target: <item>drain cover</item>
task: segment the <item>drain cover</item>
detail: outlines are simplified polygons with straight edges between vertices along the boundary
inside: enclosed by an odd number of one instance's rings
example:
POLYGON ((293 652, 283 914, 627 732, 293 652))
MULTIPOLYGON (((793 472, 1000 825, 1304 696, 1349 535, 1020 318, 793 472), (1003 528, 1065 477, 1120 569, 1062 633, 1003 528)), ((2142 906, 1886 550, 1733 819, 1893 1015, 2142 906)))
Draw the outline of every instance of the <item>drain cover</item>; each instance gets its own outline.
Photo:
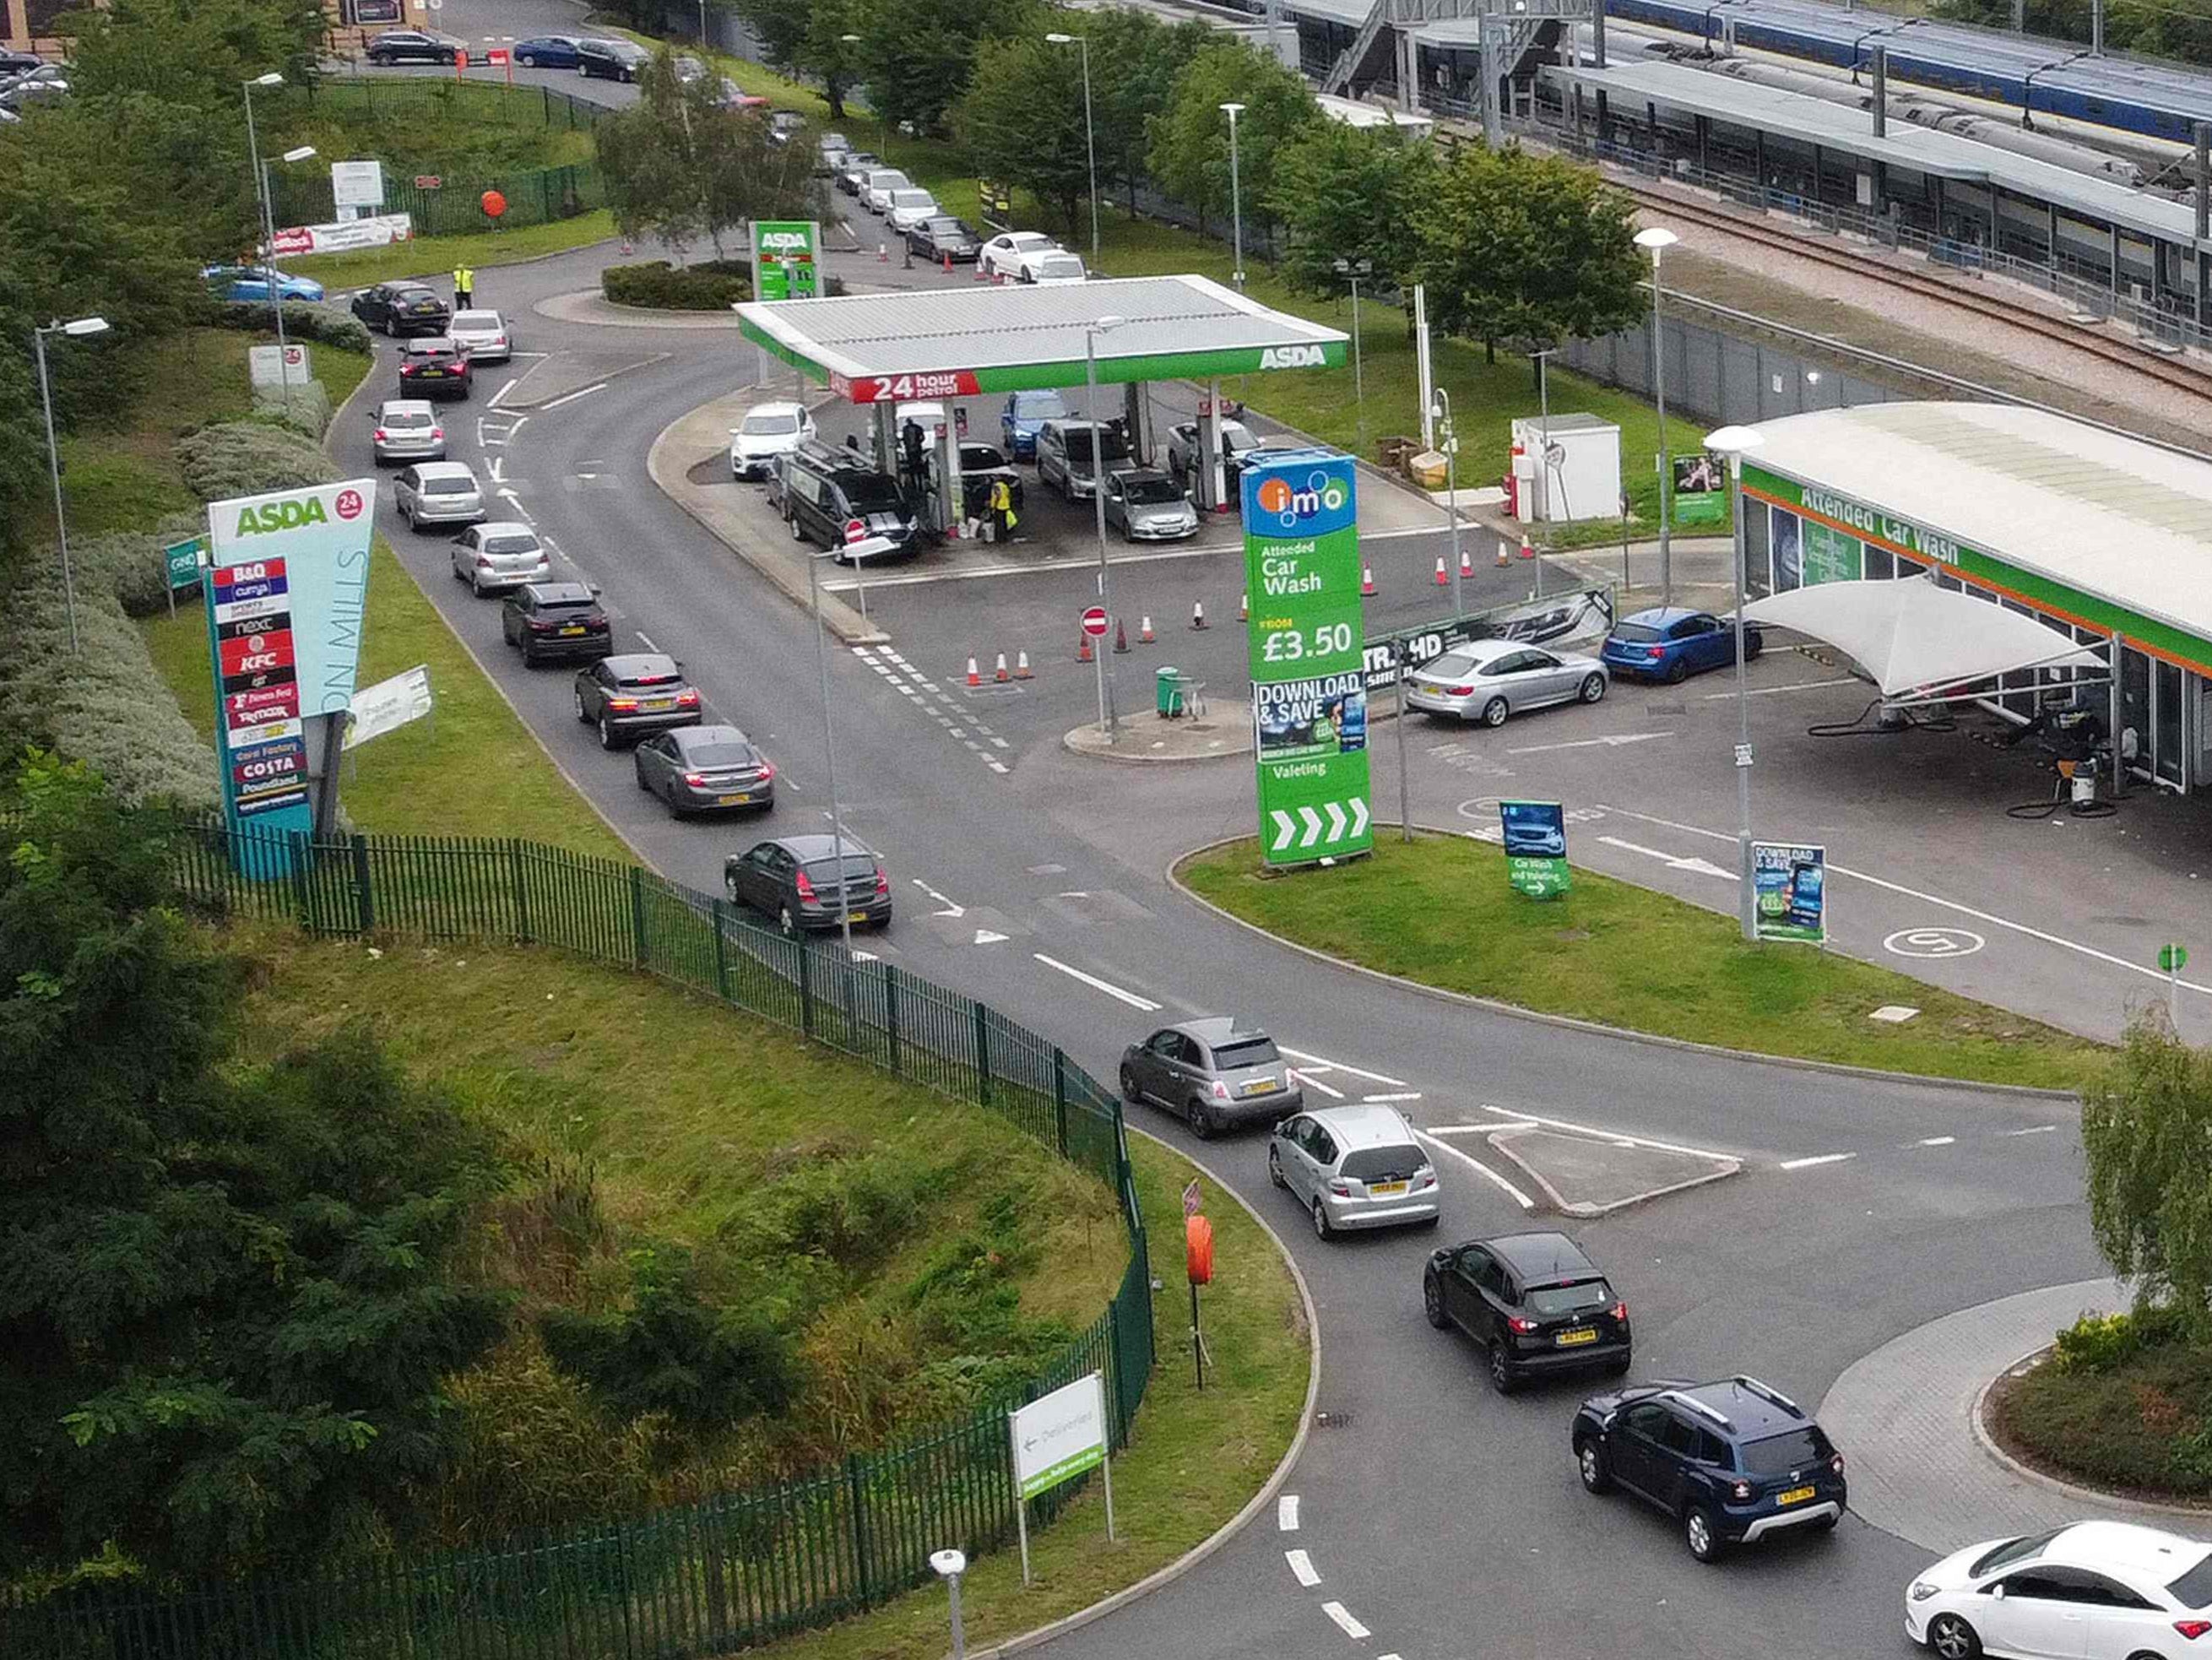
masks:
POLYGON ((1318 1429, 1332 1429, 1350 1426, 1352 1421, 1352 1414, 1348 1412, 1333 1412, 1324 1411, 1316 1414, 1315 1426, 1318 1429))

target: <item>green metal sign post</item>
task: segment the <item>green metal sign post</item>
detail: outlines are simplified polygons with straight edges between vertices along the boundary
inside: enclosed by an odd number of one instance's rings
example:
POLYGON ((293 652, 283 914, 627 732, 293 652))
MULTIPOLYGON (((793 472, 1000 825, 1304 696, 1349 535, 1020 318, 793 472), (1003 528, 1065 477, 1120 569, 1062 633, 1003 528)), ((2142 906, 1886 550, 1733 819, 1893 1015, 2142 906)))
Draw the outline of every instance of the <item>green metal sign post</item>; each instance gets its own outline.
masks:
POLYGON ((1247 465, 1241 477, 1246 540, 1246 587, 1251 598, 1249 629, 1261 842, 1270 866, 1308 864, 1368 852, 1372 847, 1359 558, 1356 523, 1356 471, 1352 459, 1330 450, 1311 449, 1270 454, 1264 465, 1247 465))

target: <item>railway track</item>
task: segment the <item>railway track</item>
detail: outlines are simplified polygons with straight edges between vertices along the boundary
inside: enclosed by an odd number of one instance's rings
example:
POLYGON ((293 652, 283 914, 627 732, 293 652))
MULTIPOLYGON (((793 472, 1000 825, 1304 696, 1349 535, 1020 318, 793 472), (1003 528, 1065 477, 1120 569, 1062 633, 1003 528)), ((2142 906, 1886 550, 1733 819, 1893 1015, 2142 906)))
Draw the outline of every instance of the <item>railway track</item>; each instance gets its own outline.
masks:
POLYGON ((1966 289, 1932 275, 1899 267, 1882 259, 1850 252, 1734 212, 1702 200, 1692 203, 1632 179, 1612 175, 1607 181, 1647 207, 1680 217, 1696 212, 1701 227, 1911 292, 2046 339, 2170 387, 2212 399, 2212 373, 2101 337, 2092 331, 1966 289))

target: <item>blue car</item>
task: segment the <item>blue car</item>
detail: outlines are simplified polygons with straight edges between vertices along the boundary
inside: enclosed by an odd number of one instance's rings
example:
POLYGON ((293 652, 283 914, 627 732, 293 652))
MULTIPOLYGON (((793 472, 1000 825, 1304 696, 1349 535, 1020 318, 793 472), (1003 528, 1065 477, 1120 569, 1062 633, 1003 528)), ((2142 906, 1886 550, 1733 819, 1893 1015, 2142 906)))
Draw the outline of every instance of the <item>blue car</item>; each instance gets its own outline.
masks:
POLYGON ((1035 460, 1037 436, 1043 424, 1049 420, 1071 418, 1071 412, 1057 390, 1015 392, 1007 398, 1001 417, 1003 447, 1016 460, 1035 460))
MULTIPOLYGON (((210 266, 203 272, 218 298, 233 301, 267 302, 269 295, 268 273, 260 269, 234 266, 210 266)), ((322 302, 325 298, 325 286, 314 279, 292 276, 278 271, 275 273, 277 295, 285 301, 322 302)))
MULTIPOLYGON (((1678 608, 1651 608, 1618 622, 1603 643, 1600 658, 1614 674, 1677 683, 1693 674, 1734 663, 1736 639, 1733 625, 1711 614, 1678 608)), ((1747 659, 1756 658, 1763 649, 1762 634, 1756 624, 1745 629, 1744 649, 1747 659)))
POLYGON ((574 69, 579 64, 577 40, 572 37, 554 35, 532 38, 517 42, 512 48, 513 61, 520 66, 574 69))

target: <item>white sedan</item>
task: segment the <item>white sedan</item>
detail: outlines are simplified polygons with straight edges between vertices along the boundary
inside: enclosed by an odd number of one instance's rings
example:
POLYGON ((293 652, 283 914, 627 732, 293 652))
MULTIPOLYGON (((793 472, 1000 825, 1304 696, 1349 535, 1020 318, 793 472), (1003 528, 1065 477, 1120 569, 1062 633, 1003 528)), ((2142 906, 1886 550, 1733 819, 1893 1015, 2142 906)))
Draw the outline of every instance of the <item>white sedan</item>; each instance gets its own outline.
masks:
POLYGON ((1059 250, 1060 245, 1052 238, 1041 233, 1009 231, 993 237, 983 244, 979 257, 979 265, 986 277, 1012 281, 1019 279, 1024 257, 1059 250))
POLYGON ((1042 285, 1082 283, 1087 280, 1088 274, 1080 258, 1064 250, 1054 249, 1023 256, 1020 260, 1018 280, 1025 283, 1042 285))
POLYGON ((2030 1536, 1987 1541, 1951 1554, 1924 1571, 1908 1588, 1905 1608, 1906 1634, 1946 1660, 1972 1660, 1981 1655, 2028 1660, 2063 1656, 2076 1660, 2179 1660, 2208 1651, 2203 1639, 2212 1634, 2212 1546, 2132 1523, 2092 1521, 2030 1536))

